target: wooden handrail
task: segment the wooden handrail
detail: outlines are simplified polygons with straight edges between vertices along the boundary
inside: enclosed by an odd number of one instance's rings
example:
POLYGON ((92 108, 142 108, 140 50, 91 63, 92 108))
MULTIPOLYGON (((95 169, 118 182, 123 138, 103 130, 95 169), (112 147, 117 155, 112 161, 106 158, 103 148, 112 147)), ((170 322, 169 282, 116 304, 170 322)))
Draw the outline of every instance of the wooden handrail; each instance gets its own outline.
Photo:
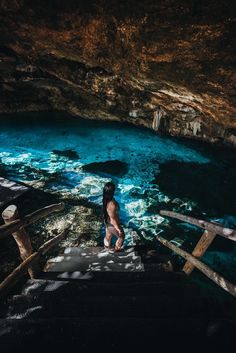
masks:
POLYGON ((26 273, 27 273, 29 267, 30 267, 38 261, 40 257, 50 250, 50 249, 56 245, 65 237, 69 230, 69 227, 63 231, 58 235, 46 242, 39 248, 37 252, 35 252, 24 261, 7 276, 0 284, 0 295, 1 297, 5 296, 12 286, 26 273))
MULTIPOLYGON (((192 253, 192 255, 196 258, 200 259, 204 254, 208 248, 212 243, 216 236, 216 233, 211 232, 207 230, 205 230, 195 247, 192 253)), ((187 261, 184 266, 183 269, 184 272, 188 275, 190 275, 194 269, 194 265, 191 262, 187 261)))
POLYGON ((222 226, 219 225, 214 223, 202 220, 197 219, 193 217, 180 214, 176 212, 171 211, 161 210, 160 213, 163 216, 167 216, 173 218, 175 218, 207 230, 220 235, 226 238, 231 240, 236 241, 236 230, 222 226))
POLYGON ((29 225, 51 214, 55 212, 59 212, 63 210, 65 206, 64 207, 64 203, 59 203, 57 204, 53 204, 40 209, 32 213, 27 215, 21 219, 16 220, 12 222, 9 224, 7 224, 0 226, 0 239, 1 239, 15 232, 21 228, 29 225))
POLYGON ((225 279, 206 265, 185 251, 181 249, 162 237, 158 236, 155 238, 164 245, 176 253, 190 262, 203 273, 209 278, 226 291, 233 295, 235 298, 236 296, 236 286, 225 279))

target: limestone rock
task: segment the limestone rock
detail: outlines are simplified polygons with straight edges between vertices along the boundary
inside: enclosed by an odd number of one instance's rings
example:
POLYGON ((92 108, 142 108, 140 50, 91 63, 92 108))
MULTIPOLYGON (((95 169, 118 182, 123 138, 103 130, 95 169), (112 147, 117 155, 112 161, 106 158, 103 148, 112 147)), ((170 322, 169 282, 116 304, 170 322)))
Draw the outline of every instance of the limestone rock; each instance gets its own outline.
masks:
POLYGON ((66 112, 74 116, 84 118, 123 121, 151 128, 159 133, 187 137, 236 146, 235 61, 235 3, 225 0, 202 2, 194 1, 140 1, 130 0, 126 2, 95 0, 85 2, 58 0, 51 2, 16 0, 12 1, 0 0, 0 72, 1 76, 0 93, 1 97, 0 113, 55 111, 66 112))
POLYGON ((114 176, 121 176, 127 173, 128 169, 128 164, 124 162, 122 162, 118 160, 110 160, 112 161, 99 162, 95 162, 85 165, 82 167, 83 171, 89 172, 97 174, 108 174, 114 176))

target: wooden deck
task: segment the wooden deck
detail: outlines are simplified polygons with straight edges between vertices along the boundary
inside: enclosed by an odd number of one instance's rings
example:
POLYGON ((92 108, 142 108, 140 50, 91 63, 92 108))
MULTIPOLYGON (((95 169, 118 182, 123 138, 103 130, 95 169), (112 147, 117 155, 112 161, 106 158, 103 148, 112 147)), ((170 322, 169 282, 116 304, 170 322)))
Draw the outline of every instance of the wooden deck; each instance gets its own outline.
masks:
POLYGON ((28 191, 29 189, 28 187, 22 184, 18 183, 14 181, 11 181, 2 177, 0 177, 0 208, 1 208, 8 204, 19 197, 20 196, 28 191))

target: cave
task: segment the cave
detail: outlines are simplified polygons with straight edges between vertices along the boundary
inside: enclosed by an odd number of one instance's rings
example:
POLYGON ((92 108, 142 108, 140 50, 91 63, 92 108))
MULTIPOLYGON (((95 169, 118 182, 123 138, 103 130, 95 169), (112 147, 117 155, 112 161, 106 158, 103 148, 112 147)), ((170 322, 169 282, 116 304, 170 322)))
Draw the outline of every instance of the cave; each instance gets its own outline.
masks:
MULTIPOLYGON (((73 343, 87 350, 98 347, 89 338, 89 331, 99 341, 105 328, 110 334, 107 342, 117 351, 123 347, 121 342, 113 341, 112 327, 123 328, 128 350, 133 348, 152 349, 156 328, 161 345, 171 336, 207 348, 231 348, 236 325, 235 317, 236 275, 232 269, 236 263, 236 187, 236 112, 235 71, 236 3, 229 0, 126 0, 34 0, 0 0, 0 213, 0 258, 0 297, 10 282, 18 282, 7 293, 0 305, 0 332, 6 352, 25 351, 25 346, 39 340, 41 332, 43 337, 36 350, 73 347, 73 343), (42 271, 36 276, 36 270, 23 264, 35 256, 42 271), (49 254, 45 252, 57 239, 61 240, 49 254), (28 247, 27 257, 22 253, 24 246, 28 247), (24 273, 15 281, 22 268, 24 273), (46 256, 42 260, 37 251, 46 256), (18 346, 19 336, 23 342, 18 346)), ((182 346, 174 340, 170 344, 172 351, 182 346)))
POLYGON ((82 1, 36 1, 32 4, 28 1, 1 1, 1 51, 1 93, 0 114, 20 112, 61 111, 82 118, 124 121, 151 128, 160 133, 193 138, 220 144, 234 146, 236 142, 235 127, 235 5, 230 1, 210 1, 206 3, 198 1, 123 1, 82 1))

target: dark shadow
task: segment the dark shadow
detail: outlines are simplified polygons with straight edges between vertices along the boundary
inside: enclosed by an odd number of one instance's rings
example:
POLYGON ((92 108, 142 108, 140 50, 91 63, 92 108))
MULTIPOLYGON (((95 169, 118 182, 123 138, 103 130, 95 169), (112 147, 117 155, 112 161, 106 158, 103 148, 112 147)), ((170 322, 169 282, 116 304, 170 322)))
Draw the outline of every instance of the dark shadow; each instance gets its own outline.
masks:
POLYGON ((100 175, 109 174, 107 175, 118 176, 122 176, 128 172, 128 164, 124 162, 117 160, 109 160, 111 161, 100 162, 96 162, 88 164, 82 167, 83 171, 94 173, 100 175))
POLYGON ((160 165, 160 172, 155 178, 154 182, 159 185, 160 189, 169 196, 173 198, 187 198, 193 201, 197 202, 198 206, 201 210, 207 212, 212 217, 218 217, 227 214, 236 214, 236 190, 235 186, 236 174, 236 168, 234 165, 226 166, 210 164, 201 164, 189 162, 170 161, 170 162, 160 165))
POLYGON ((75 159, 79 159, 79 156, 77 152, 73 150, 69 149, 65 150, 53 150, 52 152, 55 156, 62 157, 63 157, 74 160, 75 159))

